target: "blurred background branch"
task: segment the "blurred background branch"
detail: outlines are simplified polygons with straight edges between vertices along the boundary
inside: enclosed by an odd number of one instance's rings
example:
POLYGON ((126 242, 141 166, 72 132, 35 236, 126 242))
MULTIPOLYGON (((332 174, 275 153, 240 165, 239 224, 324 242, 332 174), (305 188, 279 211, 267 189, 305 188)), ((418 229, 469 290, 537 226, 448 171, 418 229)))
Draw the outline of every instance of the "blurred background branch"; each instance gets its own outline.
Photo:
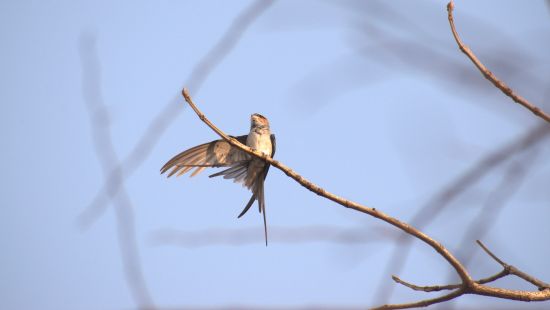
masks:
MULTIPOLYGON (((270 228, 272 243, 298 244, 318 242, 325 243, 333 243, 345 245, 363 245, 369 243, 387 242, 396 238, 396 231, 385 227, 365 227, 359 228, 339 227, 323 225, 315 226, 285 227, 274 226, 270 228)), ((187 248, 195 248, 199 247, 224 245, 239 246, 251 244, 260 244, 266 242, 260 237, 263 230, 262 226, 257 228, 239 229, 211 229, 195 231, 189 231, 169 229, 165 229, 154 232, 151 236, 151 244, 156 246, 167 245, 181 246, 187 248)))
POLYGON ((121 184, 118 193, 113 194, 113 202, 115 209, 118 240, 126 282, 139 309, 143 309, 153 307, 153 301, 143 274, 136 235, 133 207, 130 197, 123 185, 121 170, 115 168, 119 163, 111 138, 109 113, 103 99, 101 88, 101 68, 96 45, 96 37, 91 34, 82 34, 79 43, 79 49, 82 65, 82 88, 84 100, 89 113, 92 136, 94 142, 96 154, 103 170, 104 176, 110 176, 121 184))

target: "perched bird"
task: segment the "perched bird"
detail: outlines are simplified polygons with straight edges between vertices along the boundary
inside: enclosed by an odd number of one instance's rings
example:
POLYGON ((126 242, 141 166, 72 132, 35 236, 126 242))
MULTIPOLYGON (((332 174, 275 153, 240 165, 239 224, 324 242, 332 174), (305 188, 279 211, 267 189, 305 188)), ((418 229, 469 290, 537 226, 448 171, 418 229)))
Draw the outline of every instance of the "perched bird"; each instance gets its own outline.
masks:
MULTIPOLYGON (((270 165, 262 160, 246 153, 223 140, 217 140, 199 145, 185 151, 173 157, 161 169, 161 174, 170 170, 168 177, 173 175, 180 176, 196 167, 191 176, 192 177, 209 167, 230 167, 208 177, 222 176, 226 179, 232 179, 237 183, 241 183, 253 192, 252 196, 238 218, 242 217, 251 207, 254 201, 258 201, 259 210, 263 215, 265 240, 267 245, 267 228, 265 208, 264 184, 270 165)), ((255 150, 263 153, 271 157, 275 155, 275 135, 271 134, 268 119, 259 114, 251 114, 250 134, 234 137, 240 142, 255 150)))

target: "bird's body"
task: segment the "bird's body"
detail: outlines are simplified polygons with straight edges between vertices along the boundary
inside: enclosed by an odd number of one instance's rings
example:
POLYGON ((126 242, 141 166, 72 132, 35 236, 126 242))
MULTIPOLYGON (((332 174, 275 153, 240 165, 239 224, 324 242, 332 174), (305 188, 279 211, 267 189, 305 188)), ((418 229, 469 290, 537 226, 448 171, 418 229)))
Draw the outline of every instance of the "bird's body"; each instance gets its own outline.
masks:
MULTIPOLYGON (((226 179, 233 179, 234 182, 241 183, 252 191, 253 195, 239 216, 239 218, 244 215, 256 200, 258 201, 259 211, 263 213, 265 237, 267 246, 267 228, 265 211, 264 182, 269 168, 269 164, 258 158, 252 156, 235 147, 223 140, 217 140, 191 148, 177 155, 167 162, 161 169, 162 174, 172 169, 168 175, 169 177, 177 173, 177 177, 195 168, 191 176, 195 176, 208 167, 229 167, 229 168, 209 176, 211 177, 222 176, 226 179)), ((270 131, 268 120, 263 116, 259 114, 251 114, 251 126, 249 134, 241 136, 235 137, 238 141, 257 151, 261 152, 272 157, 275 152, 275 137, 270 131)))
MULTIPOLYGON (((252 121, 250 133, 248 135, 246 141, 246 145, 253 149, 263 153, 269 156, 272 156, 273 148, 269 124, 263 125, 256 124, 252 121)), ((250 161, 248 165, 247 174, 245 185, 250 189, 260 173, 263 171, 267 164, 262 160, 258 158, 254 157, 250 161)))

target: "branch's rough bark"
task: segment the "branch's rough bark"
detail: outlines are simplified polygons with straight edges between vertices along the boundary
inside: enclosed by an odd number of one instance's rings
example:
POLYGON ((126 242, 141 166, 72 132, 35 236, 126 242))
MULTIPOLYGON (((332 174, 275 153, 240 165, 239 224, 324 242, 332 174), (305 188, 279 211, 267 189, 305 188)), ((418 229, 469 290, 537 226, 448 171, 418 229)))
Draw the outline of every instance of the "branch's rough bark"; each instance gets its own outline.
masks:
POLYGON ((454 24, 454 19, 452 14, 454 7, 454 2, 450 1, 447 6, 449 25, 450 23, 451 30, 460 50, 470 59, 482 74, 489 81, 514 101, 531 111, 533 114, 550 123, 550 116, 537 106, 531 103, 526 99, 514 92, 510 87, 500 80, 486 67, 481 62, 475 55, 470 48, 463 43, 459 36, 454 24))
POLYGON ((417 229, 408 224, 390 216, 374 208, 367 207, 329 192, 308 180, 277 160, 274 160, 266 154, 256 151, 241 143, 236 139, 227 135, 210 121, 198 108, 194 103, 187 89, 183 89, 182 94, 187 102, 201 120, 223 139, 232 145, 251 155, 261 159, 275 167, 307 189, 317 194, 345 207, 370 215, 396 227, 408 234, 413 236, 427 244, 443 257, 455 270, 461 279, 461 287, 447 295, 432 299, 423 300, 418 302, 402 304, 386 305, 376 309, 398 309, 429 306, 429 305, 446 301, 453 299, 464 294, 472 294, 524 301, 539 301, 550 300, 550 289, 546 288, 538 291, 527 291, 513 290, 491 287, 478 283, 472 279, 465 267, 443 245, 417 229))
MULTIPOLYGON (((419 286, 405 281, 394 275, 393 274, 392 278, 396 283, 401 284, 413 290, 420 291, 429 292, 433 292, 445 290, 452 290, 460 288, 462 284, 439 285, 427 286, 419 286)), ((476 283, 481 284, 489 283, 497 280, 510 274, 508 270, 504 269, 496 274, 492 276, 475 281, 476 283)))

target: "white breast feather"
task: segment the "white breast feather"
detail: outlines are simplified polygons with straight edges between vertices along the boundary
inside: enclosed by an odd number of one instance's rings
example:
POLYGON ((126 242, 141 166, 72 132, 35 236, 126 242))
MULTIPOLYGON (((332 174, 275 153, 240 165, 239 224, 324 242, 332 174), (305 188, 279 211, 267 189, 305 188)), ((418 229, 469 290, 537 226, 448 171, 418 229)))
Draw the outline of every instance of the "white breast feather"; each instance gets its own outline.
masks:
POLYGON ((247 140, 247 146, 248 146, 266 154, 270 156, 272 151, 271 139, 269 134, 261 134, 261 135, 255 132, 253 132, 248 135, 247 140))

